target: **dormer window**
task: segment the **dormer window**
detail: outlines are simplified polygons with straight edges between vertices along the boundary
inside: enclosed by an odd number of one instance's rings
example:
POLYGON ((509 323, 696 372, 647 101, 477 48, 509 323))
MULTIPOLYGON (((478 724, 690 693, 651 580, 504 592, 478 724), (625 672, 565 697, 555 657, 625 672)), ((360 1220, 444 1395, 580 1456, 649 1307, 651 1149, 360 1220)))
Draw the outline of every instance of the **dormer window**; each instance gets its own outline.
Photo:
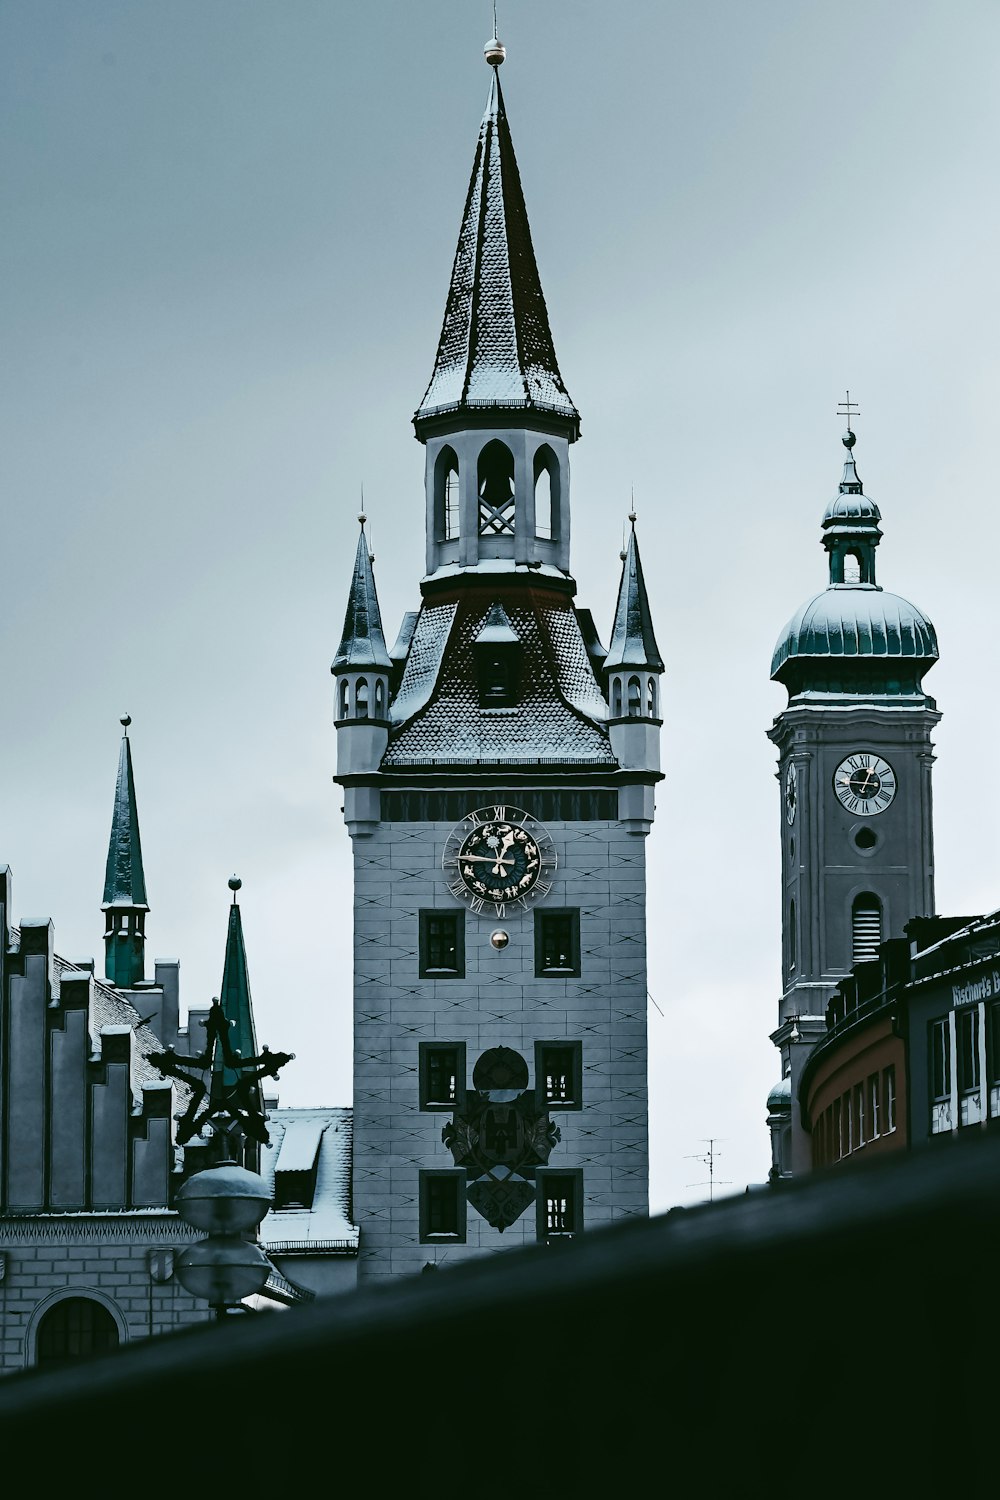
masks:
POLYGON ((499 708, 512 706, 517 703, 522 652, 521 643, 502 606, 498 604, 492 606, 481 629, 474 642, 480 704, 484 708, 499 708))
POLYGON ((321 1119, 291 1119, 286 1125, 275 1165, 274 1184, 274 1206, 275 1210, 312 1208, 316 1189, 321 1140, 327 1123, 321 1119))

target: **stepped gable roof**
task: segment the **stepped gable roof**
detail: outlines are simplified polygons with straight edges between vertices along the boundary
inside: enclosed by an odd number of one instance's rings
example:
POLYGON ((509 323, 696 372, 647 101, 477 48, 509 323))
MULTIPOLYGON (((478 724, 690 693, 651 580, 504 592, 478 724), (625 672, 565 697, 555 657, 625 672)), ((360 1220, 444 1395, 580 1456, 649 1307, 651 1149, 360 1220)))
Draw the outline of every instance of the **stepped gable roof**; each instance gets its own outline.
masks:
POLYGON ((605 725, 607 707, 596 680, 576 616, 570 604, 559 605, 535 598, 530 590, 505 596, 502 609, 521 647, 520 696, 515 707, 481 708, 474 648, 498 601, 483 590, 441 605, 425 604, 418 621, 403 678, 393 708, 394 727, 382 764, 383 768, 431 764, 577 764, 616 768, 605 725))
POLYGON ((644 667, 660 673, 664 666, 656 643, 633 518, 623 559, 623 566, 611 639, 604 665, 605 670, 623 667, 644 667))
POLYGON ((273 1194, 276 1173, 284 1170, 311 1172, 315 1167, 316 1177, 311 1206, 269 1210, 261 1224, 260 1241, 265 1252, 351 1253, 357 1250, 360 1231, 351 1221, 351 1190, 353 1111, 348 1107, 270 1109, 268 1117, 270 1144, 262 1148, 260 1173, 273 1194))
POLYGON ((433 373, 414 419, 418 434, 425 418, 460 411, 480 412, 485 408, 536 410, 565 418, 578 430, 579 414, 569 396, 558 367, 498 74, 494 67, 488 104, 481 126, 433 373))
POLYGON ((125 730, 121 743, 102 908, 117 907, 148 910, 130 746, 127 730, 130 720, 127 715, 122 721, 125 730))
POLYGON ((392 663, 385 643, 368 541, 364 528, 365 517, 361 516, 361 525, 342 638, 331 668, 332 672, 364 668, 390 671, 392 663))

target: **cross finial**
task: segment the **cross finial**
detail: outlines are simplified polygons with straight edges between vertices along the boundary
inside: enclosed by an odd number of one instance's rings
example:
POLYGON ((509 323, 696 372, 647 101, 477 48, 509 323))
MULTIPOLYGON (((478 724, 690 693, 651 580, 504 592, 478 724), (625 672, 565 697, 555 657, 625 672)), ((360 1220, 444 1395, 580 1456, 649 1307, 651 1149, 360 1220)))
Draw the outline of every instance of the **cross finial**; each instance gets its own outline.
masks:
POLYGON ((838 403, 838 415, 846 417, 847 421, 847 429, 843 441, 848 448, 854 448, 855 438, 851 425, 853 416, 861 414, 858 404, 851 401, 849 389, 845 393, 845 399, 838 403))

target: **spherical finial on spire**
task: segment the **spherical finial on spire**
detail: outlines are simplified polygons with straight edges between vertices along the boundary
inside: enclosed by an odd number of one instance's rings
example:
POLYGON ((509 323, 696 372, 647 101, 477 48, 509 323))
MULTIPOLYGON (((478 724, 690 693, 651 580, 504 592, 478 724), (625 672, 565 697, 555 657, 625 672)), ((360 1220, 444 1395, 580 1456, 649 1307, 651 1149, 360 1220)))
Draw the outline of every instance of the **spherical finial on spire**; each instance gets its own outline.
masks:
POLYGON ((242 880, 235 874, 228 879, 228 888, 235 893, 241 889, 242 885, 242 880))
POLYGON ((495 67, 502 65, 506 57, 506 48, 495 35, 486 42, 484 49, 484 56, 488 65, 495 67))
POLYGON ((364 526, 367 520, 367 514, 363 511, 358 514, 358 520, 362 527, 364 526))
POLYGON ((633 510, 629 512, 628 518, 630 522, 634 527, 637 517, 636 512, 633 510))
POLYGON ((856 436, 852 430, 848 427, 842 438, 842 443, 850 452, 856 444, 856 436))
POLYGON ((127 714, 120 718, 120 722, 126 732, 132 721, 130 716, 127 714))

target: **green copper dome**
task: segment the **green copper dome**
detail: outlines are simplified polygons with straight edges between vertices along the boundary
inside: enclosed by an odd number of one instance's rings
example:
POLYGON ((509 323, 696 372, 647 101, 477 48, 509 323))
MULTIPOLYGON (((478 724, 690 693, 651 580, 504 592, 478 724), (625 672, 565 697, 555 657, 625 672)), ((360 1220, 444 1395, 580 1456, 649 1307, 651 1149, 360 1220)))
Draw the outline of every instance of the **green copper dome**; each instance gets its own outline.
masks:
POLYGON ((829 586, 808 600, 789 621, 777 642, 771 662, 771 677, 784 683, 792 697, 802 694, 841 697, 923 697, 922 676, 939 657, 936 633, 930 620, 911 602, 879 587, 875 577, 875 554, 881 538, 879 506, 864 494, 854 459, 855 435, 848 429, 842 440, 847 451, 841 483, 823 516, 823 544, 829 559, 829 586))
POLYGON ((912 603, 873 584, 834 584, 807 601, 787 624, 776 645, 771 666, 771 678, 778 677, 784 664, 794 658, 871 657, 923 660, 928 666, 939 657, 936 632, 930 620, 912 603))

